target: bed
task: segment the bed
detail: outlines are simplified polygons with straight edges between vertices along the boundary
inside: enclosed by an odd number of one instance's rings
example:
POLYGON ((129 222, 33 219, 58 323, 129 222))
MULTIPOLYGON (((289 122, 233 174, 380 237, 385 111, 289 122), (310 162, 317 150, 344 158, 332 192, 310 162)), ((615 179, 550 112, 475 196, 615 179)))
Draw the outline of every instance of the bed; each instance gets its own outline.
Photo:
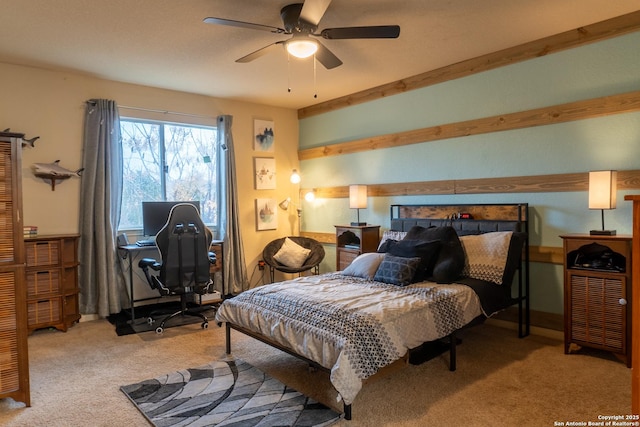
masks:
POLYGON ((519 337, 529 334, 529 297, 527 204, 487 205, 391 205, 390 229, 384 232, 377 252, 359 255, 344 271, 301 277, 252 289, 223 302, 216 314, 216 321, 226 327, 226 353, 231 354, 231 329, 239 331, 302 359, 314 366, 330 373, 330 379, 344 405, 345 419, 351 419, 351 406, 364 381, 389 365, 407 359, 412 351, 429 342, 445 341, 450 352, 450 370, 455 370, 456 331, 481 321, 517 303, 519 312, 519 337), (512 291, 514 281, 518 286, 512 291))

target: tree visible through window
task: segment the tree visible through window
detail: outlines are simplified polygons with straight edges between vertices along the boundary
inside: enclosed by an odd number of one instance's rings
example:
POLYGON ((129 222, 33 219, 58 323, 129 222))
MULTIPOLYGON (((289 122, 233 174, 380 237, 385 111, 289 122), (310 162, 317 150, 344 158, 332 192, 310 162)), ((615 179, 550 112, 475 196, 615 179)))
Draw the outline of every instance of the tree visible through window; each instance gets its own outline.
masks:
POLYGON ((142 228, 142 210, 141 205, 143 201, 189 201, 196 200, 200 202, 201 215, 205 224, 216 224, 218 208, 217 203, 218 185, 217 178, 218 156, 216 144, 216 128, 182 125, 170 123, 121 119, 121 130, 123 150, 123 195, 119 230, 129 230, 142 228))

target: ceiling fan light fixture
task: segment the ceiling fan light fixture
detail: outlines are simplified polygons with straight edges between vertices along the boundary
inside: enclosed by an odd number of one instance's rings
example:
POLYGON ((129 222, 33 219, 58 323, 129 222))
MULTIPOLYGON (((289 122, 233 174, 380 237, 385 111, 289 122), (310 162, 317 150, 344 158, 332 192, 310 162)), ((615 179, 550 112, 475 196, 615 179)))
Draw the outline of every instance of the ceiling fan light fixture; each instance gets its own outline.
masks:
POLYGON ((315 54, 318 49, 318 45, 316 41, 308 38, 300 38, 294 37, 286 42, 286 49, 288 53, 298 58, 302 59, 307 58, 315 54))

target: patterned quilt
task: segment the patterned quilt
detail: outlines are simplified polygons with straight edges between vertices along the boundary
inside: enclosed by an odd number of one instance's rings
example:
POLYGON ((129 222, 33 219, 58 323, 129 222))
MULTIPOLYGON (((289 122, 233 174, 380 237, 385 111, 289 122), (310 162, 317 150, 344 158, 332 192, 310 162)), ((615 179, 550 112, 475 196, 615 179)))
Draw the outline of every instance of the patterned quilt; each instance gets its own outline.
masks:
POLYGON ((439 285, 428 281, 402 287, 334 273, 315 276, 307 276, 254 288, 224 302, 216 313, 216 321, 234 324, 258 333, 331 370, 330 379, 345 404, 351 404, 362 387, 362 381, 375 373, 381 368, 404 356, 407 351, 423 343, 444 337, 468 323, 482 313, 479 299, 472 289, 464 285, 439 285))

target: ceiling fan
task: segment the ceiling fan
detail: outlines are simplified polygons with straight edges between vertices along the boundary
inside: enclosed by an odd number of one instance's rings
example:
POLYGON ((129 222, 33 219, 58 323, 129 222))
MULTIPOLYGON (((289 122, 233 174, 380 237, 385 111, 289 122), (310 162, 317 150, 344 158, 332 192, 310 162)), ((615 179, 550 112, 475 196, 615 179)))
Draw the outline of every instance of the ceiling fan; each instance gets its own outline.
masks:
POLYGON ((315 54, 318 61, 327 69, 331 69, 341 65, 342 61, 327 48, 311 36, 330 40, 341 39, 398 38, 401 28, 397 25, 344 27, 338 28, 328 28, 316 33, 319 23, 332 0, 307 0, 303 3, 297 3, 284 6, 280 13, 284 28, 214 17, 208 17, 202 20, 206 23, 231 26, 272 32, 276 34, 284 34, 291 35, 291 38, 273 43, 236 60, 236 62, 243 63, 252 61, 272 51, 279 45, 283 45, 291 55, 301 58, 305 58, 315 54))

